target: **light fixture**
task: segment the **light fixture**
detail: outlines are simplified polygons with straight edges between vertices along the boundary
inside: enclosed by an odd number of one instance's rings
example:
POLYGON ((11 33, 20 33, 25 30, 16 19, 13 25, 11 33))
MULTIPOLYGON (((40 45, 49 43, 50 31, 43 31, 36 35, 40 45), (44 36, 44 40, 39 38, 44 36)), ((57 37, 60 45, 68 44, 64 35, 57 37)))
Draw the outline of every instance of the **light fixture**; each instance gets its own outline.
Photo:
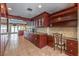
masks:
POLYGON ((12 8, 8 8, 8 10, 12 10, 12 8))
POLYGON ((1 8, 4 8, 3 4, 2 6, 1 4, 1 8))
POLYGON ((61 18, 61 17, 59 17, 58 19, 60 22, 61 18))
POLYGON ((38 8, 42 8, 42 5, 38 5, 38 8))

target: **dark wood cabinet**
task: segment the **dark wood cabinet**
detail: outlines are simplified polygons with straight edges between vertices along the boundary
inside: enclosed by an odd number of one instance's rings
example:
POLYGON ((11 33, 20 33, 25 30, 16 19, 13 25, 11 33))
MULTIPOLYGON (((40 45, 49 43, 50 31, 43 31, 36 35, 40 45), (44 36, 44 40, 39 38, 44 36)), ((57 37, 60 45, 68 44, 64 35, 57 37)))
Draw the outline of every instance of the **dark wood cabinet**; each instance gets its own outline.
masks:
POLYGON ((47 44, 48 46, 53 47, 54 45, 54 38, 52 36, 48 35, 47 44))
POLYGON ((66 43, 66 54, 72 56, 77 56, 78 54, 78 41, 72 40, 67 40, 66 43))
POLYGON ((71 13, 73 14, 66 15, 61 17, 61 16, 56 17, 58 18, 54 18, 50 21, 53 23, 61 22, 73 20, 77 20, 77 14, 75 13, 71 13))
POLYGON ((37 27, 47 27, 49 24, 49 14, 46 12, 41 13, 43 14, 38 15, 31 19, 33 19, 34 26, 37 27))
POLYGON ((29 40, 35 45, 40 48, 42 48, 47 45, 47 37, 44 33, 44 35, 32 34, 29 40))
POLYGON ((39 36, 39 47, 41 48, 47 45, 47 35, 43 34, 39 36))
POLYGON ((74 6, 74 7, 69 8, 65 10, 62 10, 58 12, 54 13, 50 16, 50 25, 48 26, 52 27, 57 26, 63 27, 67 26, 68 27, 72 27, 77 26, 77 7, 74 6), (69 23, 70 23, 70 24, 69 25, 69 23), (65 24, 65 25, 64 26, 64 24, 65 24))
POLYGON ((37 27, 50 27, 59 26, 63 27, 67 26, 68 27, 72 27, 77 26, 77 6, 73 6, 68 8, 67 8, 63 10, 61 10, 57 12, 50 14, 49 14, 46 12, 44 12, 32 18, 34 22, 34 26, 37 27), (66 25, 64 25, 65 22, 66 25), (67 25, 67 23, 68 23, 68 24, 67 25), (69 23, 70 23, 70 24, 69 25, 69 23))
POLYGON ((69 21, 59 22, 51 24, 50 26, 53 27, 77 27, 77 21, 75 20, 71 20, 69 21))
POLYGON ((34 38, 35 40, 35 35, 33 33, 29 35, 28 40, 32 42, 33 42, 34 38))

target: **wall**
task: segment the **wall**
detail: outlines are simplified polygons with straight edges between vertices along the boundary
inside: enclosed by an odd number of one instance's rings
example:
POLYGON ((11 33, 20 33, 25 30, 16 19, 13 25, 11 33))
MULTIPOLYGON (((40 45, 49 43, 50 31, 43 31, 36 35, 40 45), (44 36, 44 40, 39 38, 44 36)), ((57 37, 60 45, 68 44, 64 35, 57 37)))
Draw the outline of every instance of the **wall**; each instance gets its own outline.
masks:
POLYGON ((68 37, 76 38, 77 34, 77 28, 75 27, 53 27, 51 28, 37 28, 37 32, 48 33, 50 35, 52 35, 54 33, 62 33, 64 37, 65 36, 68 37))

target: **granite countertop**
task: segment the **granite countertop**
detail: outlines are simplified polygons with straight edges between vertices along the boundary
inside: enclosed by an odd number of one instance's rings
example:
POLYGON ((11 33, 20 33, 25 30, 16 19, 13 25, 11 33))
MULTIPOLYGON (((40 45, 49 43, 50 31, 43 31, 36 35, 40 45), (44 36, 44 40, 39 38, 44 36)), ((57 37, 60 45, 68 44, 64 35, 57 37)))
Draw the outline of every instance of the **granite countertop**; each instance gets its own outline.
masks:
MULTIPOLYGON (((70 37, 64 36, 63 35, 63 39, 68 40, 74 40, 78 41, 77 38, 70 37)), ((49 35, 47 33, 35 32, 32 34, 43 35, 49 35)), ((51 36, 52 36, 52 35, 51 34, 51 36)))
POLYGON ((77 41, 77 38, 69 37, 63 36, 63 39, 68 40, 73 40, 77 41))
POLYGON ((34 34, 41 35, 47 34, 47 33, 35 32, 34 33, 34 34))

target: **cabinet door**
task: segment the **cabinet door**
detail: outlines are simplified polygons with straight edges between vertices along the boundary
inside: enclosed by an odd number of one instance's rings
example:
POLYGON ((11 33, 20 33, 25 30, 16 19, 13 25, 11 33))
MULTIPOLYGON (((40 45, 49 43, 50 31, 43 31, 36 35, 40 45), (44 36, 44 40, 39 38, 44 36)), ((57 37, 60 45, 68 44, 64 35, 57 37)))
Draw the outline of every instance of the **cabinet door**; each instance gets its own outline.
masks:
POLYGON ((35 36, 34 43, 37 47, 39 43, 39 39, 38 36, 35 36))
POLYGON ((40 18, 40 27, 42 27, 42 18, 40 18))
POLYGON ((39 19, 37 19, 37 27, 39 27, 39 19))
POLYGON ((47 45, 47 36, 45 35, 40 35, 39 42, 39 47, 41 48, 47 45))
POLYGON ((42 25, 42 19, 40 17, 38 20, 38 24, 39 26, 37 27, 41 27, 42 25))
POLYGON ((66 53, 67 55, 76 56, 78 55, 78 42, 74 40, 67 40, 66 45, 66 50, 67 48, 66 53))
POLYGON ((39 19, 37 19, 37 27, 39 27, 39 19))
POLYGON ((48 36, 47 42, 48 46, 53 47, 54 45, 54 38, 52 36, 48 36))
POLYGON ((40 19, 38 19, 39 24, 38 22, 40 28, 40 19))
POLYGON ((44 19, 44 26, 47 27, 49 26, 49 15, 47 14, 45 14, 44 19))
POLYGON ((35 28, 36 26, 36 20, 34 20, 35 24, 35 28))
POLYGON ((41 26, 44 26, 44 22, 45 22, 43 17, 42 16, 41 21, 42 22, 41 26))
POLYGON ((33 22, 34 24, 34 28, 35 26, 35 20, 33 22))

